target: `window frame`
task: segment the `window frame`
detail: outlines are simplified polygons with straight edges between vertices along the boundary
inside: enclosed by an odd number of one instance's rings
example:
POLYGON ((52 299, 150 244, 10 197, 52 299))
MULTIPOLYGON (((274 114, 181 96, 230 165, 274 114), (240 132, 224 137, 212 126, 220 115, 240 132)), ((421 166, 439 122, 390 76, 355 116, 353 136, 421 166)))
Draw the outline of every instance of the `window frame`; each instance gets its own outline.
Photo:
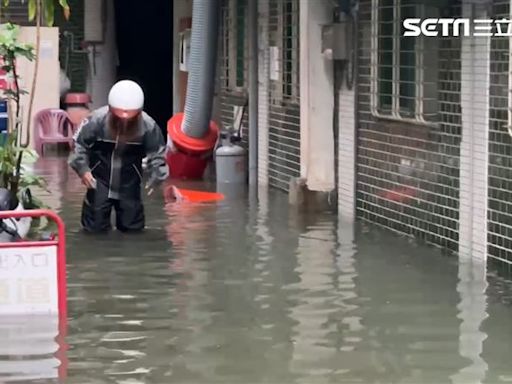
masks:
POLYGON ((281 13, 280 17, 281 43, 281 98, 283 102, 294 104, 300 104, 300 51, 300 18, 299 9, 300 5, 298 0, 281 0, 281 13), (288 13, 290 14, 291 23, 287 23, 288 13), (290 12, 286 9, 288 4, 292 6, 290 12), (290 70, 285 69, 289 62, 290 70), (286 46, 289 41, 289 47, 286 46), (288 36, 288 29, 290 33, 288 36))
MULTIPOLYGON (((389 113, 381 111, 381 103, 382 93, 380 90, 380 82, 379 73, 381 69, 380 58, 379 40, 381 37, 379 33, 381 23, 379 15, 382 11, 381 0, 372 0, 371 23, 371 53, 370 57, 371 75, 371 98, 370 102, 372 115, 377 118, 404 122, 409 122, 422 125, 429 125, 438 126, 437 122, 426 118, 425 103, 425 37, 421 36, 415 38, 414 52, 415 56, 414 81, 415 85, 414 98, 414 111, 411 111, 414 116, 404 116, 403 107, 401 110, 400 99, 403 97, 401 93, 400 88, 403 83, 400 79, 400 74, 401 68, 400 63, 402 51, 401 46, 401 40, 402 36, 401 31, 402 0, 392 0, 393 12, 392 53, 391 75, 392 89, 390 97, 392 102, 389 113)), ((421 14, 417 15, 421 18, 425 18, 425 4, 416 4, 421 14)), ((433 111, 432 115, 437 115, 437 111, 433 111)))
MULTIPOLYGON (((269 48, 276 49, 276 62, 278 66, 278 70, 277 79, 269 78, 271 86, 270 104, 276 106, 295 106, 300 105, 300 35, 300 13, 300 5, 298 0, 273 0, 273 4, 277 12, 275 25, 272 29, 270 41, 272 42, 269 48), (288 4, 292 6, 290 12, 286 12, 286 8, 288 4), (290 14, 291 22, 287 23, 287 15, 290 14), (289 70, 286 69, 287 62, 291 65, 289 70), (287 34, 287 29, 289 23, 289 28, 290 34, 287 34), (289 40, 289 49, 286 49, 289 40)), ((272 60, 271 55, 269 51, 269 59, 272 60)), ((269 63, 272 67, 273 62, 269 63)))

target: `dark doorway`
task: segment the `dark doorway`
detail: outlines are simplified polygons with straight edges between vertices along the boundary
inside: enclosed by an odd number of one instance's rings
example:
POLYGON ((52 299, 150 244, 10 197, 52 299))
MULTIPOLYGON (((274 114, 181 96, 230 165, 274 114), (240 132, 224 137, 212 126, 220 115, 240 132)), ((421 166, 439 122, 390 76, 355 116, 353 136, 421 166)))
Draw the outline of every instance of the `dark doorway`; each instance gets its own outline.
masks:
POLYGON ((138 82, 143 88, 146 96, 145 111, 156 120, 164 132, 166 132, 166 123, 172 115, 172 92, 173 86, 172 82, 173 44, 173 16, 172 12, 173 2, 169 0, 150 0, 146 1, 134 0, 115 0, 116 31, 119 56, 118 79, 130 79, 138 82))

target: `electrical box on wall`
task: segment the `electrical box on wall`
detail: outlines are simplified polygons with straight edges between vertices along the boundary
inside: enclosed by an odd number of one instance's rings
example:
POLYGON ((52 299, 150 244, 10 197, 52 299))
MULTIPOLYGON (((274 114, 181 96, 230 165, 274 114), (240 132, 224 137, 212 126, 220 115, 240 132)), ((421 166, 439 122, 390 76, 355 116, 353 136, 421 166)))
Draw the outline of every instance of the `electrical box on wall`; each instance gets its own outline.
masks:
POLYGON ((104 33, 105 27, 104 23, 105 19, 105 7, 104 0, 84 0, 84 41, 90 43, 103 43, 104 39, 104 33))
POLYGON ((350 56, 350 46, 352 42, 352 29, 350 21, 341 21, 343 22, 334 23, 322 26, 322 45, 321 50, 323 54, 334 60, 349 60, 350 56))
POLYGON ((179 67, 180 71, 184 72, 188 72, 189 61, 190 57, 191 39, 191 29, 187 29, 180 33, 180 48, 179 63, 179 67))

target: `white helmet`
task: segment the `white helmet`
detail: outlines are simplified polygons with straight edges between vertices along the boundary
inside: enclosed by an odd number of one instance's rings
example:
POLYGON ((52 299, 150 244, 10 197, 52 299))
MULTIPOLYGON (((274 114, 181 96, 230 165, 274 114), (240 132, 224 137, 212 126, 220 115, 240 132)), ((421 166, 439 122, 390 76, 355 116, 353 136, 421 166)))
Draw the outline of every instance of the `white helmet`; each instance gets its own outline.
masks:
POLYGON ((111 89, 109 93, 108 100, 110 107, 125 110, 142 110, 144 103, 144 94, 142 88, 136 83, 130 80, 123 80, 116 83, 111 89))

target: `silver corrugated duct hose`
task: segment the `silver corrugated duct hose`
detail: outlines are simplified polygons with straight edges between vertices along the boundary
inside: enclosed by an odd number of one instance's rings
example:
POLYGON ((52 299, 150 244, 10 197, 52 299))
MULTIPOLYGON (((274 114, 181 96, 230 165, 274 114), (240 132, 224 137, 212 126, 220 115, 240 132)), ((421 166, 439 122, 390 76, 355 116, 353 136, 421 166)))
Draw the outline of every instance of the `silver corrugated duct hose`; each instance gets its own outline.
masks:
POLYGON ((214 91, 215 76, 217 57, 219 14, 219 0, 194 0, 193 5, 189 73, 182 131, 189 137, 198 138, 204 137, 208 132, 210 122, 214 91))

